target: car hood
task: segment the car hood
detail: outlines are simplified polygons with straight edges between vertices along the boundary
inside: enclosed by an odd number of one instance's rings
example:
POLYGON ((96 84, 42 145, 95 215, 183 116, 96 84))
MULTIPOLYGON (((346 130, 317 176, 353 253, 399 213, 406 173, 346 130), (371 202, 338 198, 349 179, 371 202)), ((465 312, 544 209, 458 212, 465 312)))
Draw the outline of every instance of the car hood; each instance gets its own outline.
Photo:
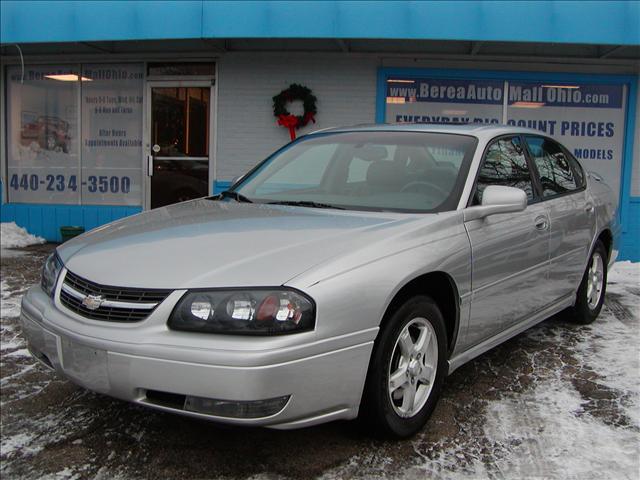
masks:
POLYGON ((180 288, 258 286, 277 286, 317 265, 388 236, 383 231, 400 228, 419 219, 436 215, 415 215, 394 213, 345 211, 259 204, 251 204, 200 199, 158 209, 133 216, 93 230, 58 247, 59 255, 69 270, 89 280, 105 285, 153 288, 180 288))

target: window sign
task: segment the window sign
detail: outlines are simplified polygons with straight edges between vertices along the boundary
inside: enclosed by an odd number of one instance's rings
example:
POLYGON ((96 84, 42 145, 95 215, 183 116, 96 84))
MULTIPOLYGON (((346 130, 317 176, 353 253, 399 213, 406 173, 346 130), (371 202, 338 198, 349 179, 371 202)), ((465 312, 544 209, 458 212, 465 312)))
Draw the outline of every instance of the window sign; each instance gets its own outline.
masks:
POLYGON ((110 64, 94 65, 84 64, 82 70, 82 204, 141 205, 141 193, 142 175, 141 167, 142 157, 143 73, 143 66, 139 64, 110 64))
POLYGON ((8 67, 7 93, 8 105, 7 113, 8 139, 8 197, 10 202, 37 203, 77 204, 80 200, 80 164, 78 134, 78 95, 80 84, 78 78, 79 66, 25 66, 23 82, 21 67, 8 67))
POLYGON ((569 149, 588 171, 593 171, 602 176, 615 192, 619 192, 625 127, 626 87, 622 85, 556 82, 510 81, 506 73, 504 81, 437 79, 425 77, 392 76, 387 80, 385 88, 385 122, 390 123, 424 123, 437 124, 460 123, 503 123, 504 119, 511 125, 536 129, 558 140, 569 149))
POLYGON ((26 66, 23 81, 20 67, 8 67, 8 197, 10 202, 65 204, 141 205, 142 161, 142 124, 143 80, 144 72, 142 64, 122 64, 88 65, 26 66))
POLYGON ((386 123, 429 123, 436 124, 459 123, 479 123, 498 124, 502 122, 504 82, 489 80, 466 80, 402 77, 388 78, 386 85, 386 123))
POLYGON ((614 191, 619 192, 625 123, 624 87, 620 85, 551 83, 510 82, 507 117, 507 124, 536 129, 557 139, 571 151, 581 162, 587 171, 591 170, 601 175, 614 191))

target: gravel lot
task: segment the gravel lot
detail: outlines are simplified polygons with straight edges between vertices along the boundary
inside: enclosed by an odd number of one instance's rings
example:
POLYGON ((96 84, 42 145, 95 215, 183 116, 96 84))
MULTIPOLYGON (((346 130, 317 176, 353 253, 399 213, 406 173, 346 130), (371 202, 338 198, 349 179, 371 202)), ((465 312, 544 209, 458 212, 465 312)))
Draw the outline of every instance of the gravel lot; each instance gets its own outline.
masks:
POLYGON ((449 377, 440 403, 426 429, 411 440, 396 442, 373 440, 362 433, 354 422, 340 422, 293 432, 230 428, 144 409, 84 390, 38 366, 28 353, 18 330, 19 299, 28 286, 38 281, 41 264, 53 245, 40 245, 17 250, 3 250, 1 264, 1 420, 0 475, 4 478, 251 478, 260 479, 283 478, 594 478, 638 479, 640 469, 640 264, 618 263, 611 274, 605 308, 597 323, 583 328, 554 317, 461 368, 449 377))

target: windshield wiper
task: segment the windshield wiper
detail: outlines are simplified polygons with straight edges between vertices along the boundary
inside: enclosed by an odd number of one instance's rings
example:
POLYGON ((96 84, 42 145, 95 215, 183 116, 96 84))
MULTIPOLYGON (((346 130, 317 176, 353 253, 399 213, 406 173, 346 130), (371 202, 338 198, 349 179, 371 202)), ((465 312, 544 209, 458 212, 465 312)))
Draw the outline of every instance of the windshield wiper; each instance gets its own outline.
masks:
POLYGON ((219 198, 230 198, 242 203, 253 203, 253 201, 247 197, 237 192, 226 190, 228 191, 224 191, 219 194, 219 198))
POLYGON ((277 201, 267 202, 268 204, 279 205, 299 206, 304 207, 318 208, 337 209, 344 210, 346 208, 330 204, 311 201, 288 201, 284 200, 282 201, 277 201))

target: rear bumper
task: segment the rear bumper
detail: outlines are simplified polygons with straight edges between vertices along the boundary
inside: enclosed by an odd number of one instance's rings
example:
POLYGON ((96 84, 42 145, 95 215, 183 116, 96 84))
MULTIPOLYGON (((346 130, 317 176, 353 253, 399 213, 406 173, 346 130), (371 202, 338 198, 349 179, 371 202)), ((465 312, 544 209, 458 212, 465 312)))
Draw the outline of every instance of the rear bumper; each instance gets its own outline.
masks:
MULTIPOLYGON (((99 393, 158 409, 232 424, 266 426, 274 428, 298 428, 337 419, 356 418, 372 347, 374 332, 323 343, 325 351, 320 351, 316 341, 291 350, 284 358, 282 350, 270 348, 271 339, 265 339, 265 348, 257 350, 228 352, 229 362, 223 362, 226 353, 213 344, 210 351, 200 348, 188 348, 183 341, 173 345, 166 342, 173 332, 164 332, 165 344, 140 345, 93 337, 85 324, 81 334, 68 327, 78 320, 57 307, 39 287, 34 287, 23 297, 21 319, 23 330, 32 354, 42 362, 79 385, 99 393), (178 404, 158 403, 152 392, 158 392, 234 402, 248 402, 288 396, 288 401, 280 410, 257 418, 239 418, 200 413, 186 410, 178 404), (193 360, 197 349, 197 361, 193 360)), ((133 338, 136 331, 128 330, 133 338)))

